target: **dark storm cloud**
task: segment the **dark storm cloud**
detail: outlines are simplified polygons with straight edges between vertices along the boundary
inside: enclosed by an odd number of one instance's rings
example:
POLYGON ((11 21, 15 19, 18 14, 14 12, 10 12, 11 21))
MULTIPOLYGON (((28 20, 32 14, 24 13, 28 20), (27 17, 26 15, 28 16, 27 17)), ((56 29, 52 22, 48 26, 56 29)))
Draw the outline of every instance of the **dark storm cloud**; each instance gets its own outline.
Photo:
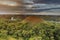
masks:
POLYGON ((59 5, 60 1, 60 0, 32 0, 36 3, 58 3, 59 5))

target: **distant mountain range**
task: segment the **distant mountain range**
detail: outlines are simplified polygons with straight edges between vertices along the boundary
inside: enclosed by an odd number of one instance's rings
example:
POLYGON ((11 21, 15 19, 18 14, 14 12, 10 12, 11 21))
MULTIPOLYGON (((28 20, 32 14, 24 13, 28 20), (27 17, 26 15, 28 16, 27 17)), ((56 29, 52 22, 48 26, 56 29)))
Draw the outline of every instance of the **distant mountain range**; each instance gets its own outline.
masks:
POLYGON ((34 0, 35 3, 54 3, 59 4, 60 2, 60 0, 34 0))

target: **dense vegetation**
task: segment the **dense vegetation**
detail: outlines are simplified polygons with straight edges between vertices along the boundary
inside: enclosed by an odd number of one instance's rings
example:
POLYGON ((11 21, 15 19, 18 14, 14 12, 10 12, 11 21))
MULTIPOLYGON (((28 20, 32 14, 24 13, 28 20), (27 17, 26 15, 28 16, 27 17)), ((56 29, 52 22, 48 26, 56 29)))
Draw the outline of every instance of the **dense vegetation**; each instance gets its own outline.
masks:
POLYGON ((32 23, 21 23, 21 22, 17 20, 13 21, 5 19, 0 19, 0 40, 60 40, 60 23, 50 22, 36 23, 38 24, 32 25, 30 24, 32 23))

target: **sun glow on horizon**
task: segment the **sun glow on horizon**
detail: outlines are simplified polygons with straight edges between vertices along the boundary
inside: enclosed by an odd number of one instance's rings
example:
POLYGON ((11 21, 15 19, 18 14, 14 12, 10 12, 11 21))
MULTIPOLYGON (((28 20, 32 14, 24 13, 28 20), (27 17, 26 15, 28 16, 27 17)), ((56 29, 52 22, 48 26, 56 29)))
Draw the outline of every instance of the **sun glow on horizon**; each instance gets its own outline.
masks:
POLYGON ((12 1, 8 1, 4 0, 6 1, 0 1, 0 4, 4 5, 13 6, 17 6, 19 4, 16 2, 12 1))

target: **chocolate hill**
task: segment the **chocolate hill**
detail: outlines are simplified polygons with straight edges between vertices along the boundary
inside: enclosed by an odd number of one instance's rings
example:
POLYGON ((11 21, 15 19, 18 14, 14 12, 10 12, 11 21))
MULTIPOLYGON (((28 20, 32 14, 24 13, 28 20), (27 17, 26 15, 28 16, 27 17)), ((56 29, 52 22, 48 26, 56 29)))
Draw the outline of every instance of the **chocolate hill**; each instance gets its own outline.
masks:
POLYGON ((41 18, 36 16, 29 16, 25 18, 22 22, 23 23, 29 22, 33 24, 39 23, 45 21, 41 18))

